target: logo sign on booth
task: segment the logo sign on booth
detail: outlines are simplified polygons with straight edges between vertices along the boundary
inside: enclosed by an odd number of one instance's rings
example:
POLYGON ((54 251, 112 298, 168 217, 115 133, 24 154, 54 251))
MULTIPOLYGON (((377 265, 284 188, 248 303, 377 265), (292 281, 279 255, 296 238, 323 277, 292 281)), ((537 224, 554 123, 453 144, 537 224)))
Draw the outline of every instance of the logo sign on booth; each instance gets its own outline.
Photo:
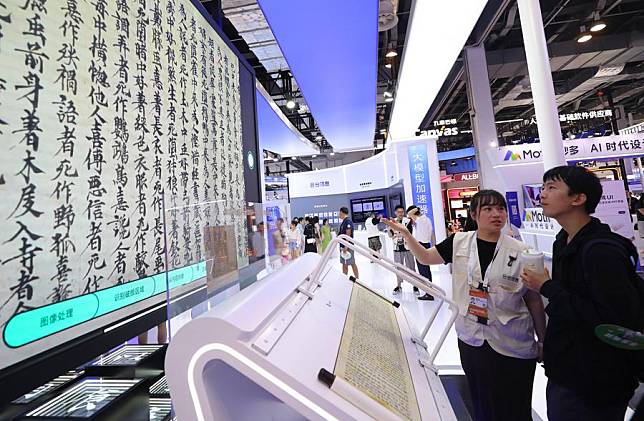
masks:
POLYGON ((434 221, 431 203, 431 195, 429 183, 429 177, 427 153, 427 148, 425 144, 417 144, 408 147, 408 157, 411 183, 412 193, 414 204, 420 208, 424 214, 428 215, 431 221, 434 221))
MULTIPOLYGON (((583 139, 569 139, 563 141, 564 155, 568 162, 616 158, 634 157, 644 155, 644 133, 631 133, 627 134, 583 139)), ((488 151, 494 167, 528 164, 541 162, 541 149, 540 144, 522 144, 502 147, 488 151)))

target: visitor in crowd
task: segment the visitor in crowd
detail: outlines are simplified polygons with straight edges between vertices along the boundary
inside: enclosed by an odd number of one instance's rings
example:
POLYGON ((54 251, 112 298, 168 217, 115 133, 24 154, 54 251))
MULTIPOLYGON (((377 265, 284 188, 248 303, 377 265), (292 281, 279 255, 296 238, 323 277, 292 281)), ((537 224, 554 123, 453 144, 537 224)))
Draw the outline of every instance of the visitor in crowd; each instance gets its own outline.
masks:
POLYGON ((258 261, 264 259, 265 255, 265 245, 264 226, 264 222, 260 222, 257 226, 257 230, 252 234, 250 244, 251 242, 252 251, 251 262, 258 261))
POLYGON ((321 228, 319 222, 319 216, 314 216, 314 224, 316 239, 316 249, 318 253, 321 253, 321 237, 322 239, 321 232, 321 228))
MULTIPOLYGON (((430 249, 433 239, 433 225, 428 217, 423 213, 419 207, 413 205, 407 208, 407 215, 413 222, 413 236, 421 245, 427 249, 430 249)), ((432 277, 429 265, 422 264, 417 258, 416 261, 419 274, 428 280, 428 282, 432 282, 432 277)), ((420 300, 426 300, 433 301, 434 297, 427 293, 417 298, 420 300)))
POLYGON ((537 359, 540 355, 540 342, 535 341, 535 334, 542 342, 545 330, 545 317, 542 300, 539 294, 529 290, 519 282, 520 270, 518 255, 530 247, 502 233, 508 218, 506 201, 502 194, 493 190, 482 190, 473 196, 470 206, 471 215, 478 225, 478 231, 457 233, 428 250, 416 240, 404 225, 387 221, 387 225, 404 236, 411 251, 422 264, 429 265, 447 263, 453 263, 452 287, 453 298, 459 308, 455 326, 462 365, 471 392, 476 421, 515 421, 532 420, 532 388, 537 359))
POLYGON ((562 166, 551 169, 544 174, 540 201, 545 215, 555 219, 562 227, 553 245, 552 277, 547 271, 541 274, 526 270, 521 277, 524 285, 546 297, 549 301, 546 309, 549 319, 544 345, 544 358, 545 372, 548 379, 547 391, 548 417, 550 421, 574 420, 623 421, 627 405, 638 383, 636 375, 636 356, 633 351, 627 351, 612 347, 598 339, 594 331, 600 324, 613 324, 640 331, 644 328, 644 287, 633 266, 638 252, 629 240, 612 232, 609 226, 590 216, 594 212, 602 196, 602 184, 592 172, 577 166, 562 166))
MULTIPOLYGON (((380 220, 380 215, 370 214, 370 216, 366 219, 365 223, 365 227, 368 240, 368 245, 370 249, 378 253, 379 253, 382 248, 382 245, 380 237, 380 231, 378 227, 380 220)), ((371 260, 371 264, 375 261, 371 260)))
POLYGON ((305 226, 308 224, 308 217, 299 217, 298 222, 297 228, 300 235, 300 247, 299 254, 301 255, 304 251, 305 240, 304 231, 305 226))
MULTIPOLYGON (((358 269, 355 260, 354 250, 347 248, 340 244, 340 260, 342 264, 343 274, 348 275, 348 267, 351 266, 355 278, 358 279, 359 275, 358 269)), ((343 206, 339 211, 339 215, 342 222, 341 223, 338 231, 338 235, 346 235, 353 238, 354 227, 352 222, 349 217, 349 209, 343 206)))
POLYGON ((291 223, 290 228, 287 235, 288 242, 288 246, 290 253, 291 261, 299 257, 301 248, 302 236, 297 228, 299 224, 296 217, 291 223))
MULTIPOLYGON (((389 236, 392 238, 394 246, 394 261, 399 264, 403 265, 413 272, 416 271, 413 254, 406 248, 406 234, 409 234, 410 238, 413 230, 411 219, 405 216, 405 209, 401 204, 395 207, 395 216, 394 221, 398 224, 405 226, 407 228, 407 232, 403 234, 395 230, 389 230, 389 236)), ((394 295, 401 293, 402 289, 402 278, 397 275, 397 285, 393 291, 394 295)), ((413 290, 415 294, 419 294, 418 288, 414 285, 413 290)))
POLYGON ((276 256, 280 256, 283 262, 288 260, 289 252, 289 247, 287 243, 287 233, 284 226, 284 219, 280 217, 276 221, 276 227, 272 234, 273 243, 275 254, 276 256))
POLYGON ((324 253, 329 244, 332 239, 331 230, 331 228, 329 224, 329 220, 326 218, 324 219, 323 220, 322 225, 320 229, 321 235, 321 253, 324 253))
POLYGON ((308 252, 317 253, 317 233, 315 227, 315 217, 311 217, 306 219, 307 223, 304 228, 304 242, 305 240, 304 249, 304 253, 308 252))

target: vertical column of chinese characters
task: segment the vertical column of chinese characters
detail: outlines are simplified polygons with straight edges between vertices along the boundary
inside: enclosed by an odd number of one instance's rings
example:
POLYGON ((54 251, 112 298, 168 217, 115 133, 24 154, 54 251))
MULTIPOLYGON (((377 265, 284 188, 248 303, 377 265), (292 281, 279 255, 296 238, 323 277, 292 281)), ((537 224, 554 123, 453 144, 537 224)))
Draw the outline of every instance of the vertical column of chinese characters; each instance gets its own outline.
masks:
MULTIPOLYGON (((6 5, 0 1, 0 54, 2 53, 3 45, 2 39, 4 36, 4 31, 7 26, 11 24, 12 20, 11 15, 7 9, 6 5)), ((0 76, 0 107, 2 106, 1 97, 2 93, 6 91, 6 87, 7 81, 0 76)), ((9 124, 4 120, 0 114, 0 135, 4 134, 3 133, 3 126, 7 126, 9 124)), ((0 180, 4 179, 2 173, 0 173, 0 180)))
POLYGON ((63 14, 63 22, 59 29, 62 35, 62 45, 58 51, 57 61, 58 65, 56 82, 59 87, 58 99, 53 103, 58 107, 57 116, 61 131, 57 139, 59 146, 57 154, 59 160, 56 169, 56 174, 52 180, 56 183, 50 195, 55 198, 58 207, 54 211, 54 221, 52 241, 50 249, 56 256, 56 272, 52 278, 52 291, 48 298, 54 303, 68 298, 72 292, 69 275, 72 271, 70 264, 70 253, 76 253, 76 246, 70 234, 77 213, 72 200, 79 175, 74 160, 75 147, 77 140, 76 134, 78 113, 76 103, 78 91, 77 72, 80 60, 77 49, 80 27, 83 21, 77 5, 77 0, 68 0, 59 7, 63 14))
POLYGON ((203 198, 202 200, 204 204, 203 209, 205 225, 211 224, 211 203, 212 198, 211 189, 211 168, 212 164, 211 153, 211 143, 215 142, 211 135, 209 113, 208 102, 209 104, 209 93, 212 88, 209 87, 208 68, 207 54, 212 50, 209 50, 206 28, 200 27, 199 33, 200 33, 199 43, 200 49, 200 80, 202 81, 201 98, 202 161, 203 163, 203 198))
MULTIPOLYGON (((217 181, 219 177, 218 168, 219 163, 217 157, 217 142, 218 128, 216 106, 216 73, 215 42, 209 35, 208 40, 208 58, 209 68, 208 72, 209 78, 207 91, 209 95, 209 118, 210 131, 209 146, 210 150, 208 155, 212 157, 211 169, 212 173, 212 178, 207 181, 211 184, 211 192, 209 198, 214 201, 215 216, 217 211, 218 190, 217 185, 217 181)), ((209 219, 209 222, 212 226, 214 221, 209 219)))
POLYGON ((128 125, 128 107, 132 97, 130 86, 130 10, 129 0, 117 0, 114 18, 114 27, 116 34, 116 42, 114 46, 118 51, 118 59, 115 63, 113 74, 117 77, 114 90, 114 104, 115 108, 112 153, 112 158, 115 163, 116 176, 113 181, 116 196, 113 208, 113 218, 109 223, 116 239, 116 245, 111 254, 114 259, 112 270, 110 277, 115 276, 118 284, 127 282, 126 272, 128 267, 127 262, 127 256, 130 249, 131 227, 131 219, 130 205, 127 194, 129 181, 127 165, 130 160, 129 143, 130 135, 128 125))
POLYGON ((228 194, 227 188, 230 181, 228 177, 228 165, 227 158, 228 158, 226 141, 225 124, 224 98, 225 94, 224 87, 224 56, 218 44, 217 49, 218 76, 217 85, 218 111, 219 125, 219 140, 218 144, 219 152, 219 166, 218 171, 221 197, 220 199, 223 205, 219 214, 219 224, 224 225, 228 224, 227 216, 228 210, 231 205, 228 194))
POLYGON ((201 231, 202 215, 200 195, 199 191, 200 183, 200 153, 199 110, 198 93, 200 86, 199 82, 198 59, 198 43, 197 39, 198 35, 196 19, 193 14, 190 21, 190 67, 191 89, 190 106, 192 122, 191 142, 190 143, 192 169, 191 173, 192 191, 192 195, 195 205, 193 208, 194 212, 194 217, 192 225, 194 236, 194 247, 196 262, 201 261, 202 255, 202 236, 201 231))
POLYGON ((177 138, 178 136, 176 122, 177 122, 177 96, 176 87, 177 83, 176 68, 177 64, 176 57, 176 52, 177 44, 175 38, 175 5, 174 0, 168 0, 166 7, 166 51, 168 82, 167 90, 168 100, 168 104, 166 111, 168 125, 167 132, 168 143, 166 168, 167 170, 167 188, 169 200, 169 207, 166 201, 166 207, 171 209, 167 212, 166 223, 170 224, 169 231, 169 269, 179 267, 181 263, 178 246, 179 234, 177 202, 178 191, 177 166, 177 138))
POLYGON ((222 149, 223 143, 220 141, 221 137, 221 116, 218 111, 218 107, 221 95, 218 89, 220 81, 218 76, 221 71, 220 62, 220 51, 214 40, 209 39, 210 55, 209 59, 211 64, 210 75, 210 106, 212 134, 213 138, 212 141, 213 171, 214 176, 213 181, 214 188, 213 197, 215 201, 214 207, 215 217, 215 224, 219 225, 221 220, 220 213, 221 204, 226 205, 222 201, 221 203, 223 186, 222 182, 223 178, 222 169, 222 149))
POLYGON ((247 258, 247 235, 244 224, 245 216, 245 203, 243 195, 240 195, 240 187, 243 183, 244 153, 241 138, 235 137, 235 131, 236 121, 238 117, 234 112, 235 94, 235 82, 239 77, 234 65, 235 63, 227 54, 224 59, 225 71, 224 75, 225 79, 226 127, 226 131, 228 147, 229 179, 229 194, 235 204, 234 209, 236 210, 231 221, 234 225, 238 256, 238 260, 247 258))
POLYGON ((84 293, 88 293, 99 289, 104 278, 103 271, 107 265, 103 255, 103 225, 106 190, 102 178, 105 161, 104 148, 106 140, 104 130, 107 119, 103 116, 109 106, 106 91, 110 86, 107 73, 107 47, 105 37, 107 26, 106 0, 96 0, 92 5, 95 11, 93 18, 95 32, 92 36, 90 46, 91 60, 89 68, 91 86, 89 95, 91 104, 93 108, 90 115, 91 125, 90 135, 85 138, 90 142, 85 162, 88 173, 87 216, 89 223, 88 243, 86 249, 90 253, 87 270, 83 278, 85 282, 84 293))
POLYGON ((192 251, 190 213, 190 204, 191 202, 188 185, 189 179, 189 164, 188 160, 190 155, 188 145, 188 115, 189 111, 188 94, 188 35, 187 18, 184 3, 179 4, 179 33, 180 55, 180 66, 179 85, 181 92, 181 130, 180 171, 180 176, 182 191, 182 197, 181 201, 182 211, 181 229, 184 252, 183 253, 184 264, 188 265, 193 262, 192 251))
POLYGON ((41 83, 46 64, 49 59, 44 50, 47 41, 43 19, 47 16, 46 0, 26 0, 20 9, 27 11, 25 22, 13 21, 22 27, 23 44, 14 50, 24 56, 24 71, 21 82, 15 85, 18 96, 18 103, 23 105, 20 127, 11 132, 16 135, 16 141, 10 148, 25 148, 20 170, 16 175, 24 182, 18 202, 6 219, 15 221, 16 228, 11 224, 9 237, 3 244, 15 244, 18 253, 5 259, 1 263, 4 266, 14 261, 18 262, 17 273, 11 270, 11 277, 16 276, 15 280, 7 280, 11 285, 9 289, 10 295, 0 307, 0 311, 7 305, 13 306, 13 315, 34 308, 28 303, 33 299, 34 288, 32 284, 39 279, 35 267, 39 255, 43 250, 43 234, 35 233, 35 228, 43 214, 39 209, 37 188, 45 179, 44 172, 38 166, 38 154, 42 129, 40 125, 40 93, 44 89, 41 83))
POLYGON ((152 127, 154 157, 153 174, 153 196, 152 207, 154 214, 154 246, 152 252, 154 263, 154 273, 161 273, 165 266, 164 261, 163 212, 162 200, 164 192, 162 174, 162 162, 163 156, 162 139, 164 135, 162 131, 162 113, 164 89, 162 81, 162 61, 161 56, 163 52, 163 11, 158 1, 155 1, 152 10, 152 41, 153 49, 152 53, 154 98, 153 96, 154 121, 152 127))
POLYGON ((149 76, 147 70, 147 42, 149 19, 147 15, 147 0, 138 0, 136 24, 136 34, 135 53, 137 60, 135 81, 137 89, 134 102, 136 113, 134 129, 136 133, 136 142, 134 143, 136 154, 134 170, 135 170, 135 184, 137 191, 136 205, 138 217, 135 234, 135 270, 139 278, 146 276, 149 265, 148 261, 147 236, 149 229, 149 224, 147 220, 147 198, 149 165, 148 158, 150 150, 148 139, 149 130, 147 120, 147 103, 146 88, 148 84, 149 76))

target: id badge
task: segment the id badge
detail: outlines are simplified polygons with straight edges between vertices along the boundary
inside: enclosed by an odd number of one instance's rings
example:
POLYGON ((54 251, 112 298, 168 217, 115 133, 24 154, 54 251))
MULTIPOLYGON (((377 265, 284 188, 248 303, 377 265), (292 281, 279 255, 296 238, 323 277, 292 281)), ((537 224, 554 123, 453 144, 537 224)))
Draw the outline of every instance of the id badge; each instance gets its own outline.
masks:
POLYGON ((488 317, 488 305, 489 293, 478 289, 471 288, 469 294, 469 299, 468 314, 475 316, 479 319, 485 319, 481 322, 486 324, 488 317))

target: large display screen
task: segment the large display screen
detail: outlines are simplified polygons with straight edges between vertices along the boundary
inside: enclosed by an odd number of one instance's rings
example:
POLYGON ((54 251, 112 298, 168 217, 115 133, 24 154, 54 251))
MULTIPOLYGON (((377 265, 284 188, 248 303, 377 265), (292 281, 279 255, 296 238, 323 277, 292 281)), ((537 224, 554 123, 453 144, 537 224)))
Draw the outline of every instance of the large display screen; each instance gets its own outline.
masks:
POLYGON ((373 197, 358 199, 353 199, 350 201, 352 210, 352 221, 356 223, 362 223, 372 214, 378 214, 384 217, 388 217, 384 206, 385 200, 385 196, 379 196, 377 197, 373 197))
POLYGON ((3 222, 0 238, 0 329, 0 370, 149 306, 149 300, 164 301, 166 288, 178 288, 206 276, 206 237, 213 226, 224 226, 237 246, 232 249, 239 267, 247 264, 240 98, 240 60, 189 0, 24 0, 0 1, 0 137, 3 147, 0 157, 0 218, 3 222))

